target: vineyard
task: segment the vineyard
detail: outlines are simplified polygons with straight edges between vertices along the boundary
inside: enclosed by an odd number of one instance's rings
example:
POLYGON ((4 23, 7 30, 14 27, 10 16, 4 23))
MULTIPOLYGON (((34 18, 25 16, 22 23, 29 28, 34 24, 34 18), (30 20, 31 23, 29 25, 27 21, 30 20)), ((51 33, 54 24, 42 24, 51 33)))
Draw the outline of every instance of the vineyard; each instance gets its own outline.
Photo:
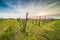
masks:
POLYGON ((0 40, 60 40, 60 0, 0 0, 0 40))
POLYGON ((29 20, 23 19, 0 19, 0 40, 60 40, 60 20, 58 19, 43 19, 45 20, 41 19, 42 20, 36 19, 27 19, 29 20))

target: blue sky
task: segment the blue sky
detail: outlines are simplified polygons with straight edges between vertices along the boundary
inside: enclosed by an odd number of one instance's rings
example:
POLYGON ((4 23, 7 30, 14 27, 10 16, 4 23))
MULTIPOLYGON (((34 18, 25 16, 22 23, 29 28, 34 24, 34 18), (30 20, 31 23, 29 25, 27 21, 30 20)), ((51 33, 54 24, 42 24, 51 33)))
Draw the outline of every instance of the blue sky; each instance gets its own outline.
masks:
POLYGON ((0 19, 1 17, 10 18, 17 18, 18 17, 25 18, 26 11, 27 12, 29 13, 29 17, 38 16, 38 14, 44 13, 44 15, 51 15, 55 16, 53 15, 57 16, 56 15, 60 16, 60 0, 0 0, 0 19))

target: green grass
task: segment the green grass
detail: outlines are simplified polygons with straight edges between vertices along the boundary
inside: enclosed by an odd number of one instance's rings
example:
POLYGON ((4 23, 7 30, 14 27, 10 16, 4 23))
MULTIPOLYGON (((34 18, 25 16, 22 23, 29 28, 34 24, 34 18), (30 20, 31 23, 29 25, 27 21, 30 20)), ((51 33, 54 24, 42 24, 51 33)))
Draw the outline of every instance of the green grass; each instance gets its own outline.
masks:
POLYGON ((44 23, 42 24, 43 23, 40 24, 41 26, 36 25, 35 19, 32 25, 31 19, 30 21, 28 21, 26 29, 27 34, 26 32, 27 35, 24 35, 26 34, 22 31, 23 29, 23 25, 24 23, 22 19, 20 22, 20 24, 17 20, 13 20, 7 19, 8 20, 1 19, 0 24, 0 40, 60 40, 60 20, 56 20, 49 22, 47 22, 48 20, 44 23))

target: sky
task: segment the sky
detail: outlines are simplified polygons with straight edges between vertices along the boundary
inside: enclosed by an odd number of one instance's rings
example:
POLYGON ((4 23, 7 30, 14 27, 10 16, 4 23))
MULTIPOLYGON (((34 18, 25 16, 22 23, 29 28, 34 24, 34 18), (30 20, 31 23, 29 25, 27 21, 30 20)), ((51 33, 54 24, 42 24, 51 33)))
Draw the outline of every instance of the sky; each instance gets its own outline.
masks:
POLYGON ((60 0, 0 0, 0 18, 16 18, 20 17, 21 18, 25 18, 27 11, 29 13, 28 17, 31 18, 37 16, 41 16, 39 14, 49 15, 50 17, 50 15, 55 17, 56 19, 57 17, 60 18, 60 0))

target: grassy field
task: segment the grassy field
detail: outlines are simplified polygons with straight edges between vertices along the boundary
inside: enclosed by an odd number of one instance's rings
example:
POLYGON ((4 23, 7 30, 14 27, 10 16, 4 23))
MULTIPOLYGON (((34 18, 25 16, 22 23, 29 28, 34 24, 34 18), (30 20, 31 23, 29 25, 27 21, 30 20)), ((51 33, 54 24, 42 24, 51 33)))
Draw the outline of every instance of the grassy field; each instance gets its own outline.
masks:
POLYGON ((6 19, 0 19, 0 40, 60 40, 60 20, 48 21, 50 20, 46 20, 45 19, 44 24, 42 20, 39 27, 38 24, 34 19, 31 23, 31 20, 29 20, 27 21, 26 32, 27 32, 25 36, 25 32, 22 31, 23 29, 24 20, 20 20, 20 22, 15 19, 16 20, 6 19), (37 24, 36 25, 36 23, 37 23, 37 24))

